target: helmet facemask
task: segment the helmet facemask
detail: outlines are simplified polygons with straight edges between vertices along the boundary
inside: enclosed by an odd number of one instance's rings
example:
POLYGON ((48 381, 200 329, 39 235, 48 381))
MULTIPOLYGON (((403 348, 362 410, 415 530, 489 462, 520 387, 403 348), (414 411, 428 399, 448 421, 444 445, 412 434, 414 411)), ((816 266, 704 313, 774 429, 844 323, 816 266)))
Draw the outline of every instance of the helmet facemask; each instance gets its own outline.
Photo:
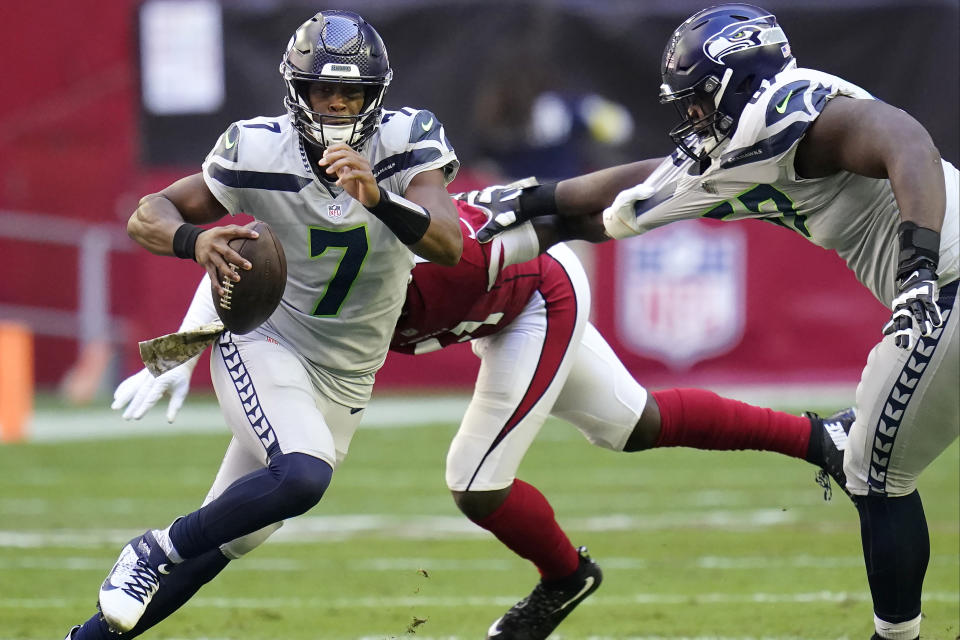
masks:
POLYGON ((674 92, 665 84, 661 85, 660 98, 661 103, 672 103, 676 108, 682 121, 670 131, 669 135, 676 145, 688 156, 698 161, 704 159, 730 135, 734 127, 735 119, 721 111, 720 105, 732 74, 731 70, 727 68, 722 79, 710 74, 690 88, 674 92))
POLYGON ((311 144, 323 149, 333 144, 344 143, 359 151, 379 126, 382 111, 383 99, 389 80, 382 84, 370 84, 329 80, 307 80, 291 78, 287 81, 288 93, 284 103, 293 120, 295 129, 311 144), (363 104, 358 114, 336 113, 323 113, 313 110, 309 98, 309 86, 311 82, 328 82, 332 84, 358 85, 364 92, 363 104))

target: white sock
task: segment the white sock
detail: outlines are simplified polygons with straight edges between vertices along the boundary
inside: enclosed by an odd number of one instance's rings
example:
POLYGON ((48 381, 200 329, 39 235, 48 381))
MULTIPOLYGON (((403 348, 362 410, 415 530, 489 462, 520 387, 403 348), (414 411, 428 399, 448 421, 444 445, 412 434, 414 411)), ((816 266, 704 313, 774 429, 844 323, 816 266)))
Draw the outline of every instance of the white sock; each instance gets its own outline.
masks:
POLYGON ((880 637, 889 640, 913 640, 919 636, 921 616, 919 615, 915 618, 906 622, 896 623, 886 622, 875 615, 875 630, 880 637))
POLYGON ((162 530, 154 529, 153 532, 155 538, 171 562, 175 564, 182 562, 183 559, 175 548, 170 538, 169 533, 170 526, 162 530))

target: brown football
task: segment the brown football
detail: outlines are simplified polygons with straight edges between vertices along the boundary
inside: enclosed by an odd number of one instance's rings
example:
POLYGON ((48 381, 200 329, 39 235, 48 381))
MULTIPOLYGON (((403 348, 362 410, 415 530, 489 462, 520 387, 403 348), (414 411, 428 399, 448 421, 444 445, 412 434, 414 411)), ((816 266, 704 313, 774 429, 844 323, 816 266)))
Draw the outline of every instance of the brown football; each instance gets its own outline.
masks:
POLYGON ((220 283, 228 292, 222 297, 212 288, 213 301, 218 314, 227 330, 237 334, 245 334, 259 326, 275 311, 281 300, 286 282, 286 263, 283 248, 270 226, 263 221, 253 221, 245 227, 257 231, 259 235, 258 239, 236 238, 229 242, 230 246, 253 265, 251 270, 244 270, 234 267, 240 273, 241 279, 236 282, 225 279, 220 283))

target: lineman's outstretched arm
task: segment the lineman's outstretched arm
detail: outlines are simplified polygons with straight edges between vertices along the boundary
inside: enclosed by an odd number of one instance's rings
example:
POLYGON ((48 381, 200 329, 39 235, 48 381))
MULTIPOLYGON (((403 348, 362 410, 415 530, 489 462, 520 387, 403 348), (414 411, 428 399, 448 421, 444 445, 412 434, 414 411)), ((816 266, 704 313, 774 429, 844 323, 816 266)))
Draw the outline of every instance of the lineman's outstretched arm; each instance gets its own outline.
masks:
POLYGON ((496 217, 476 233, 478 240, 484 244, 508 228, 521 225, 530 220, 549 218, 553 220, 539 224, 538 233, 549 234, 550 242, 545 235, 542 250, 559 241, 577 239, 599 242, 607 239, 600 214, 612 203, 617 194, 646 180, 664 159, 657 158, 616 166, 556 182, 550 182, 524 189, 516 200, 513 215, 496 217), (550 227, 554 227, 555 231, 546 231, 550 227))
POLYGON ((560 181, 556 185, 556 214, 563 218, 588 218, 595 223, 599 223, 602 232, 602 221, 595 217, 611 204, 617 194, 646 180, 661 163, 664 158, 654 158, 616 166, 560 181))

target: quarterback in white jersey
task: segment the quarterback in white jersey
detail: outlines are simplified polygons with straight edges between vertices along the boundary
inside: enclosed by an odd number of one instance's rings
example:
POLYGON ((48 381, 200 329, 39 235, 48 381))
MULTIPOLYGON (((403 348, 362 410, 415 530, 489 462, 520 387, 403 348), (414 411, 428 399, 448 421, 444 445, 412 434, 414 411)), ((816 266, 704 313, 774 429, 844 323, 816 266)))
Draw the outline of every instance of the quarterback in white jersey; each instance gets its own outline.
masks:
POLYGON ((100 589, 97 614, 69 631, 69 640, 100 640, 135 637, 171 614, 228 564, 265 540, 286 519, 310 509, 322 498, 337 464, 343 459, 371 392, 375 372, 383 363, 403 301, 415 254, 444 266, 458 263, 462 247, 458 215, 445 187, 455 176, 459 164, 438 119, 428 111, 407 108, 384 112, 381 102, 392 76, 384 44, 376 30, 355 12, 324 10, 303 23, 290 40, 280 67, 287 89, 287 116, 243 120, 229 126, 203 164, 203 170, 143 199, 127 225, 129 234, 150 252, 195 260, 204 267, 221 296, 228 279, 239 280, 251 265, 227 244, 231 239, 256 237, 252 231, 235 224, 204 229, 197 226, 242 212, 269 223, 283 245, 289 278, 279 307, 264 325, 245 335, 221 334, 211 356, 211 372, 219 404, 234 436, 203 506, 163 529, 152 529, 128 542, 100 589))
POLYGON ((797 67, 786 35, 771 13, 753 5, 726 4, 699 11, 677 28, 669 40, 662 59, 660 101, 676 105, 683 121, 669 133, 679 148, 668 159, 643 161, 559 182, 552 201, 489 225, 477 234, 483 240, 534 217, 554 218, 553 236, 542 236, 541 245, 573 237, 600 240, 597 225, 602 222, 607 237, 620 238, 640 234, 676 220, 704 217, 725 220, 756 218, 779 224, 840 255, 864 286, 893 311, 882 339, 870 353, 857 390, 856 414, 844 460, 848 489, 860 514, 862 542, 874 609, 875 639, 914 640, 919 636, 922 583, 930 554, 925 515, 915 484, 920 473, 957 438, 960 427, 960 319, 957 314, 960 177, 955 166, 942 159, 927 131, 911 116, 872 97, 868 92, 833 75, 797 67), (623 189, 632 176, 634 187, 623 189))
MULTIPOLYGON (((413 266, 413 253, 396 235, 344 189, 315 175, 302 139, 288 116, 237 121, 224 133, 203 164, 203 177, 208 188, 230 214, 247 212, 270 224, 283 245, 287 263, 287 283, 281 305, 258 331, 291 348, 303 358, 326 395, 347 406, 362 407, 368 399, 376 370, 382 365, 404 297, 408 276, 413 266)), ((459 165, 439 121, 430 111, 405 109, 383 112, 382 123, 363 148, 379 186, 395 194, 403 194, 413 178, 427 170, 438 169, 449 183, 459 165)))

